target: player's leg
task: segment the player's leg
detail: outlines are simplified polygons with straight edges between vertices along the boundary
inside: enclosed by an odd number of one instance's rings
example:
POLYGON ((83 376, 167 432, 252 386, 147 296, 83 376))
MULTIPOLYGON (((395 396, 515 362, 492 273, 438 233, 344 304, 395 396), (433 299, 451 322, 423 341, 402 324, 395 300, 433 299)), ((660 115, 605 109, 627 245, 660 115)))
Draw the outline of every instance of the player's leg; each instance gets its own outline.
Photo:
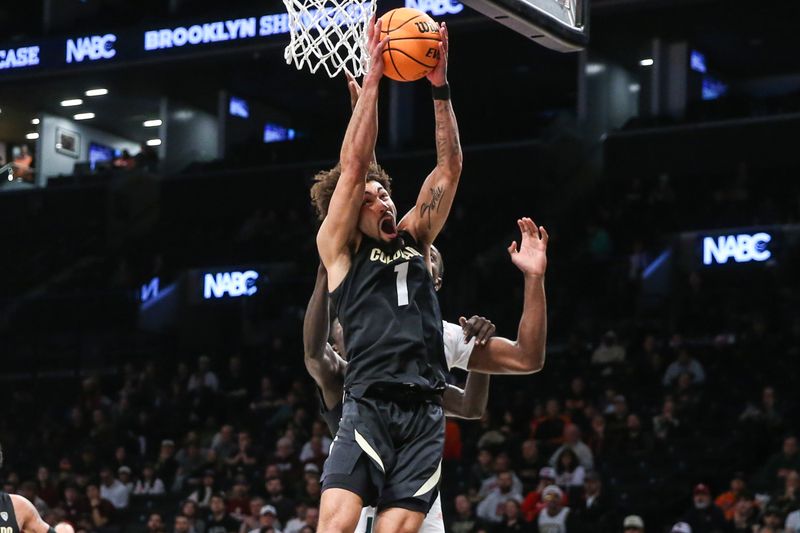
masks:
POLYGON ((441 474, 441 463, 444 440, 444 414, 440 405, 424 402, 411 407, 395 404, 392 408, 391 417, 394 429, 399 437, 398 441, 403 443, 395 452, 395 464, 385 482, 378 504, 379 514, 376 526, 376 533, 416 533, 419 529, 438 495, 438 487, 441 474))
POLYGON ((319 533, 352 533, 355 529, 360 517, 362 508, 362 498, 349 490, 338 488, 330 488, 321 493, 320 516, 317 531, 319 533))

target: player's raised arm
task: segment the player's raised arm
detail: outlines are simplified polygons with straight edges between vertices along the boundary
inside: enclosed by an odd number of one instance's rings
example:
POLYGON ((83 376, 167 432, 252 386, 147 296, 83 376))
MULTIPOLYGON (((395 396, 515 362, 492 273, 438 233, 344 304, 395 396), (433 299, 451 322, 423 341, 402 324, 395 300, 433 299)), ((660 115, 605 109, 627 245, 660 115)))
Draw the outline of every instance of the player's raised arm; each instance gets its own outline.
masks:
POLYGON ((490 376, 485 374, 469 371, 464 389, 449 384, 443 395, 443 407, 447 416, 468 419, 480 419, 484 414, 488 400, 490 380, 490 376))
POLYGON ((333 406, 341 399, 343 384, 344 370, 346 363, 332 348, 328 343, 330 318, 329 313, 329 299, 327 287, 327 276, 324 268, 321 264, 318 269, 315 286, 304 317, 303 328, 304 360, 307 370, 322 391, 324 401, 327 407, 333 406))
POLYGON ((437 67, 426 76, 433 86, 435 118, 435 130, 437 157, 436 166, 423 183, 414 208, 401 220, 400 227, 407 230, 421 243, 432 243, 444 225, 450 211, 462 170, 462 156, 457 123, 450 99, 447 78, 447 70, 449 39, 447 27, 443 22, 439 30, 442 41, 439 46, 440 59, 437 67))
MULTIPOLYGON (((499 337, 493 337, 483 342, 476 342, 468 363, 468 369, 493 374, 525 374, 540 371, 544 365, 547 327, 544 278, 547 262, 546 254, 548 235, 544 227, 539 227, 529 218, 518 219, 518 225, 522 233, 521 245, 518 250, 516 242, 512 242, 508 249, 512 262, 524 274, 524 299, 523 310, 519 325, 517 341, 513 341, 499 337)), ((466 319, 462 318, 462 326, 466 325, 466 319)))
POLYGON ((364 79, 363 85, 344 137, 340 154, 340 175, 331 198, 326 217, 323 221, 317 236, 317 244, 321 259, 328 272, 330 288, 335 288, 344 277, 349 267, 349 246, 355 237, 359 212, 363 201, 365 178, 374 150, 378 131, 377 106, 379 83, 383 75, 383 67, 382 52, 386 45, 387 39, 380 39, 380 20, 374 24, 370 24, 368 35, 368 50, 370 54, 371 66, 364 79))

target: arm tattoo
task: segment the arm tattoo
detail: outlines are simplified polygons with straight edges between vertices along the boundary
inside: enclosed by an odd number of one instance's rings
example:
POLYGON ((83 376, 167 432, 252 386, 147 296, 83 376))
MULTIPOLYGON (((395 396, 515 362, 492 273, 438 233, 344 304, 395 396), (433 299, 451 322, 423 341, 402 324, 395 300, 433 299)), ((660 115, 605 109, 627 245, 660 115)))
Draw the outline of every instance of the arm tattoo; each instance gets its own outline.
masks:
POLYGON ((438 186, 430 188, 431 195, 430 201, 422 204, 421 209, 421 216, 424 218, 427 213, 428 221, 428 228, 432 229, 432 214, 434 211, 438 212, 440 208, 442 198, 444 194, 444 186, 438 186))
POLYGON ((458 156, 461 152, 458 130, 453 112, 449 102, 445 101, 435 101, 436 123, 436 130, 437 166, 445 166, 453 158, 458 156))

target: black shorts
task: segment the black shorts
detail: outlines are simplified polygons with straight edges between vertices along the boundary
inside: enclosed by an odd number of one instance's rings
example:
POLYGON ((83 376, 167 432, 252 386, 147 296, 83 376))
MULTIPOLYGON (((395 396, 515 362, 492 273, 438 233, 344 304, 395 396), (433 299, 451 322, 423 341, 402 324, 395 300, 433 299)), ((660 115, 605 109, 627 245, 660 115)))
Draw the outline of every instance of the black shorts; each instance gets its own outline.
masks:
POLYGON ((427 514, 435 499, 439 482, 444 441, 444 415, 442 407, 436 402, 427 401, 411 402, 371 398, 355 398, 346 396, 340 426, 323 469, 322 489, 342 488, 361 496, 364 506, 375 506, 379 511, 395 506, 427 514))

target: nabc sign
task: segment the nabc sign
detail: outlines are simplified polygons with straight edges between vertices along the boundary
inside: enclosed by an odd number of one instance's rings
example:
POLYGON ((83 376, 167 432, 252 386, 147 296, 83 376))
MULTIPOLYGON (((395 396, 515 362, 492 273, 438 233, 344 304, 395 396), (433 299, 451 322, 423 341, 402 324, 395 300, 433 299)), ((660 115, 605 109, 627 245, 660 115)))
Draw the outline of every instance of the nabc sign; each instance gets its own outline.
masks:
POLYGON ((256 284, 259 277, 258 271, 250 270, 242 272, 236 271, 212 273, 205 273, 203 277, 204 281, 203 286, 203 295, 204 299, 219 299, 227 296, 233 298, 244 296, 250 296, 256 293, 258 289, 256 284))
POLYGON ((769 233, 761 232, 753 234, 738 234, 703 237, 703 261, 704 265, 725 264, 731 259, 738 263, 753 262, 763 262, 769 260, 773 253, 767 248, 773 237, 769 233))

